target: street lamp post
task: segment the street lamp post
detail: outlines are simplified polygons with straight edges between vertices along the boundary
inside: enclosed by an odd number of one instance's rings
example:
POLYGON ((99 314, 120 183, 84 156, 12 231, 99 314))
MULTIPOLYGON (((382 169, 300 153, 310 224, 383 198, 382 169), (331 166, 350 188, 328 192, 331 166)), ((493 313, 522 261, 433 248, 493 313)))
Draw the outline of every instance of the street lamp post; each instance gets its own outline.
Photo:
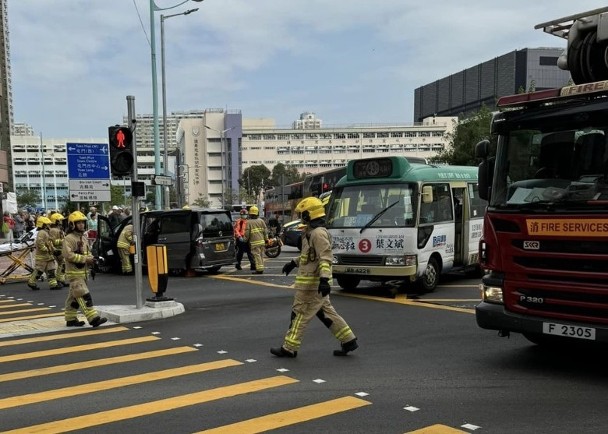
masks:
MULTIPOLYGON (((156 55, 156 41, 154 12, 172 9, 186 3, 190 0, 185 0, 173 6, 162 8, 158 7, 153 0, 149 0, 150 16, 150 35, 151 57, 152 86, 153 124, 154 149, 155 159, 155 174, 160 176, 160 146, 159 133, 158 110, 158 93, 156 55)), ((161 189, 159 185, 156 186, 155 203, 155 207, 160 210, 161 204, 161 189)), ((196 2, 201 2, 204 0, 191 0, 196 2)))
MULTIPOLYGON (((168 151, 167 128, 167 109, 166 86, 165 63, 165 49, 164 26, 164 21, 169 18, 184 15, 188 15, 199 10, 199 8, 194 8, 181 13, 179 13, 168 15, 161 15, 160 21, 161 25, 161 69, 162 93, 163 115, 163 139, 164 143, 163 150, 163 173, 166 177, 168 174, 168 151)), ((165 186, 164 197, 164 209, 170 209, 170 191, 169 186, 165 186)))
POLYGON ((220 134, 220 144, 221 174, 221 204, 223 209, 225 203, 225 199, 224 194, 225 196, 224 186, 226 181, 225 176, 224 170, 225 166, 225 133, 234 129, 236 126, 226 129, 222 130, 218 130, 211 127, 205 125, 205 128, 216 132, 220 134))

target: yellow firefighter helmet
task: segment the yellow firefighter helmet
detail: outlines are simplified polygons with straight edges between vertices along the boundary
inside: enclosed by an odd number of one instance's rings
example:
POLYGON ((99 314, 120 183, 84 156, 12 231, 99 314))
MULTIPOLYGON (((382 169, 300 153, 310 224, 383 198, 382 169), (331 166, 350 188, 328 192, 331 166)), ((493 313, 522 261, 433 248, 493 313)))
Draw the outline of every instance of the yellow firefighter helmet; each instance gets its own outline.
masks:
POLYGON ((255 216, 259 216, 259 211, 258 207, 254 205, 249 208, 249 215, 255 216))
POLYGON ((322 202, 319 198, 315 197, 307 197, 298 203, 295 209, 296 212, 301 213, 302 217, 302 221, 307 222, 320 218, 325 216, 325 211, 324 206, 322 202))
POLYGON ((65 217, 61 214, 56 212, 52 214, 51 213, 50 219, 53 225, 54 224, 59 224, 64 218, 65 217))
POLYGON ((51 225, 52 223, 50 219, 48 217, 44 216, 39 216, 36 222, 36 227, 40 229, 43 228, 44 225, 51 225))
POLYGON ((69 223, 75 223, 79 221, 87 221, 87 217, 81 212, 79 211, 75 211, 71 213, 68 218, 69 223))

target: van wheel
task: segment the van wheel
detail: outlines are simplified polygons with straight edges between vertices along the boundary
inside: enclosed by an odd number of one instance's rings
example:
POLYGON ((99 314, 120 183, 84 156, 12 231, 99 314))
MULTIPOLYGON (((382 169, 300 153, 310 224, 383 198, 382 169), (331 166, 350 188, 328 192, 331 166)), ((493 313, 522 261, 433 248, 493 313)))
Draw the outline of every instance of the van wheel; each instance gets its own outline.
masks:
POLYGON ((338 276, 337 279, 338 285, 343 289, 356 289, 356 288, 359 284, 361 279, 357 277, 351 276, 338 276))
POLYGON ((440 269, 438 264, 435 258, 431 257, 428 262, 426 270, 421 278, 419 283, 420 289, 426 293, 432 292, 435 290, 439 280, 440 273, 440 269))
POLYGON ((217 274, 221 268, 221 266, 215 266, 210 268, 209 267, 208 272, 210 274, 217 274))

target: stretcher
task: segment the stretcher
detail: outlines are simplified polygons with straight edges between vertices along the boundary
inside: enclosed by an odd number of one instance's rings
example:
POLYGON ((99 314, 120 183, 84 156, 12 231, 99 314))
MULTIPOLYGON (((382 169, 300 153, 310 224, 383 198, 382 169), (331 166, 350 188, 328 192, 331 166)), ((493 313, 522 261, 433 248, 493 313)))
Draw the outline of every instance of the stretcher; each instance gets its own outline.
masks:
POLYGON ((35 247, 35 231, 32 231, 17 241, 0 244, 0 284, 4 284, 13 281, 23 281, 28 279, 33 270, 34 258, 33 254, 35 247))

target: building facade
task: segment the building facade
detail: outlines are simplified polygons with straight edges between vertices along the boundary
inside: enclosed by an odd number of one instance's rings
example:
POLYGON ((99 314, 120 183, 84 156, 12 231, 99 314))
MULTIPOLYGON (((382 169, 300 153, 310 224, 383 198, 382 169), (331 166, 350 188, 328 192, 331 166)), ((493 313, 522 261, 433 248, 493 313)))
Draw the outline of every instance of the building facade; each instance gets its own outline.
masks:
POLYGON ((520 50, 516 50, 415 89, 414 102, 414 121, 419 122, 430 116, 455 116, 462 117, 479 110, 484 105, 493 111, 498 97, 534 90, 561 87, 567 85, 570 79, 570 72, 557 68, 557 60, 564 50, 559 48, 528 48, 520 50))
MULTIPOLYGON (((370 157, 378 153, 430 158, 449 145, 449 135, 455 127, 456 117, 432 117, 414 125, 372 125, 322 126, 319 119, 309 119, 308 129, 294 123, 293 128, 278 128, 272 119, 243 119, 239 110, 208 109, 198 114, 180 118, 177 128, 176 149, 169 160, 169 175, 174 178, 180 205, 193 202, 200 198, 207 198, 215 208, 224 206, 223 200, 239 193, 239 177, 245 168, 263 164, 270 170, 279 163, 296 167, 301 173, 316 173, 346 165, 350 159, 370 157)), ((11 135, 12 149, 13 182, 17 191, 37 191, 42 199, 34 207, 48 209, 62 209, 69 197, 69 183, 66 144, 71 143, 108 143, 108 138, 46 138, 30 134, 34 130, 26 124, 19 128, 25 135, 11 135)), ((142 127, 138 118, 137 155, 138 179, 143 181, 151 188, 151 178, 154 173, 154 156, 151 136, 146 133, 152 125, 142 127)), ((124 188, 125 205, 129 205, 131 190, 130 179, 112 180, 112 184, 124 188)))
POLYGON ((295 167, 302 173, 314 173, 345 166, 350 159, 371 157, 378 153, 413 157, 430 158, 449 145, 449 137, 455 128, 457 117, 430 117, 419 123, 408 125, 373 125, 323 126, 313 113, 303 113, 300 118, 308 123, 293 122, 292 128, 278 128, 272 119, 241 119, 240 114, 227 113, 220 109, 206 111, 203 119, 183 119, 178 130, 178 146, 180 150, 180 170, 177 189, 186 204, 201 198, 208 198, 214 206, 223 206, 222 199, 227 197, 227 192, 238 194, 240 174, 247 168, 258 165, 264 165, 270 170, 279 163, 295 167))
POLYGON ((69 199, 69 191, 67 155, 67 143, 107 143, 107 139, 73 139, 61 138, 57 139, 31 135, 11 136, 12 152, 13 184, 17 193, 24 192, 37 192, 41 201, 29 205, 42 209, 62 209, 69 199))
POLYGON ((11 128, 13 121, 13 101, 11 77, 10 52, 7 0, 0 0, 0 181, 7 192, 14 189, 11 184, 12 176, 12 169, 9 163, 11 159, 10 155, 11 147, 10 143, 11 133, 11 128))

